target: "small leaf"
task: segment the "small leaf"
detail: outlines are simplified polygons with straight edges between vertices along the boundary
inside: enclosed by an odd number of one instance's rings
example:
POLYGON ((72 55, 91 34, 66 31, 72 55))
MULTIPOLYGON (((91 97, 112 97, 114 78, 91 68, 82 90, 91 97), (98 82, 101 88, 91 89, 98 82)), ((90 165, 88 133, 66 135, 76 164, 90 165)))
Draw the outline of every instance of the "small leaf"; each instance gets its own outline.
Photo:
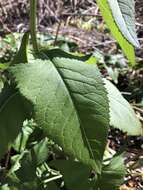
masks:
POLYGON ((26 32, 23 36, 22 40, 21 45, 17 53, 11 63, 11 65, 22 63, 27 63, 28 62, 27 53, 27 49, 29 37, 29 32, 26 32))
POLYGON ((124 180, 124 177, 126 173, 124 163, 123 157, 122 155, 118 155, 114 157, 113 157, 109 165, 103 167, 102 174, 99 181, 98 180, 99 188, 101 190, 117 190, 118 188, 124 180))
POLYGON ((33 131, 33 130, 32 126, 30 126, 28 125, 28 121, 26 121, 28 120, 24 121, 23 127, 22 127, 18 136, 12 146, 17 152, 23 152, 25 150, 28 139, 30 135, 33 131), (27 123, 26 125, 24 124, 27 123))
POLYGON ((0 189, 1 190, 11 190, 6 183, 5 185, 1 186, 0 189))
POLYGON ((34 163, 35 161, 35 165, 38 166, 40 165, 47 160, 48 156, 49 149, 48 147, 49 143, 48 145, 48 140, 49 139, 45 138, 42 140, 32 148, 31 153, 33 161, 34 163))
POLYGON ((21 166, 16 172, 17 177, 24 182, 28 182, 32 181, 36 179, 36 168, 40 165, 42 164, 47 160, 48 156, 48 151, 49 153, 48 146, 48 140, 49 139, 45 138, 29 150, 30 151, 25 151, 22 158, 19 161, 19 162, 21 165, 21 166))
POLYGON ((130 105, 121 94, 117 88, 109 81, 105 79, 104 79, 106 90, 107 88, 109 101, 110 111, 110 125, 123 131, 128 133, 130 135, 141 135, 143 134, 143 130, 139 121, 134 111, 130 105))
POLYGON ((18 134, 22 125, 24 120, 29 117, 29 107, 28 109, 29 104, 27 100, 20 95, 18 91, 14 90, 12 87, 8 87, 3 89, 0 95, 0 157, 2 157, 4 153, 8 150, 8 146, 14 141, 18 134))
POLYGON ((36 166, 32 159, 31 153, 30 151, 26 151, 23 156, 21 160, 20 161, 20 165, 21 165, 20 167, 15 173, 18 178, 22 183, 26 182, 30 182, 35 180, 36 178, 36 166))
POLYGON ((0 63, 0 70, 6 70, 9 66, 11 64, 7 63, 0 63))
POLYGON ((81 56, 75 55, 68 52, 62 50, 58 48, 54 48, 56 49, 49 49, 51 50, 45 49, 41 49, 40 53, 44 54, 48 58, 52 61, 53 59, 57 57, 61 58, 65 58, 74 59, 82 61, 87 61, 91 56, 91 54, 83 56, 83 55, 81 56))

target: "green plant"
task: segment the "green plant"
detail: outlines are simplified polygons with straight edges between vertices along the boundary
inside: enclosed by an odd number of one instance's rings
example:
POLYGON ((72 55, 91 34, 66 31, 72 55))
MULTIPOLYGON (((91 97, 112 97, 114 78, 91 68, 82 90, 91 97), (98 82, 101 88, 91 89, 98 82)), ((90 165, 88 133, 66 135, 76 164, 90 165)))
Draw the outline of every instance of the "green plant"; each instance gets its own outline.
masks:
MULTIPOLYGON (((91 56, 77 56, 58 49, 49 50, 38 47, 36 35, 36 0, 31 0, 30 27, 30 31, 33 48, 33 53, 34 59, 28 59, 27 49, 29 33, 25 33, 23 37, 21 46, 17 54, 9 65, 4 70, 4 86, 1 90, 0 99, 0 157, 2 157, 7 150, 11 151, 15 150, 17 154, 11 158, 11 167, 9 170, 6 162, 4 171, 2 169, 1 189, 6 190, 41 189, 45 189, 94 190, 104 190, 115 189, 122 183, 125 173, 125 169, 123 161, 123 152, 113 155, 108 156, 104 154, 106 148, 109 125, 121 129, 131 135, 142 135, 142 127, 133 110, 117 89, 108 81, 101 76, 96 64, 91 64, 93 61, 91 56), (52 159, 48 157, 52 154, 52 159)), ((131 62, 134 62, 133 45, 137 45, 136 37, 131 38, 129 32, 135 31, 133 25, 130 29, 126 23, 126 30, 120 30, 123 20, 119 21, 116 16, 114 8, 111 0, 105 1, 97 1, 104 16, 111 16, 104 19, 111 25, 111 30, 118 40, 124 50, 129 47, 129 51, 125 51, 131 62)), ((115 4, 121 15, 125 12, 122 6, 122 1, 116 1, 115 4)))

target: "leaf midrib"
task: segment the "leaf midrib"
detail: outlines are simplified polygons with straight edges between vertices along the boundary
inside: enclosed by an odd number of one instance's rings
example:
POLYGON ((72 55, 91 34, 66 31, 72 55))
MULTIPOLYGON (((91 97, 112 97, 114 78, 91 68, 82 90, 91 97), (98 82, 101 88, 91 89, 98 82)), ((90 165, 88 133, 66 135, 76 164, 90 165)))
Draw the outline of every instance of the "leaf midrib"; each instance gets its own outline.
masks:
MULTIPOLYGON (((88 150, 90 154, 91 157, 92 155, 92 159, 95 160, 94 153, 93 155, 92 149, 89 142, 84 129, 82 125, 82 122, 81 121, 78 113, 74 102, 74 98, 72 96, 70 92, 70 90, 68 90, 67 91, 69 95, 73 105, 75 111, 79 121, 80 125, 81 128, 80 128, 82 131, 82 136, 84 134, 85 139, 88 147, 88 150)), ((59 71, 55 65, 56 63, 55 64, 54 59, 52 63, 56 71, 62 80, 67 90, 68 89, 69 89, 68 86, 65 81, 63 77, 62 79, 62 75, 60 71, 60 69, 59 71)), ((74 72, 73 69, 72 71, 74 72)))

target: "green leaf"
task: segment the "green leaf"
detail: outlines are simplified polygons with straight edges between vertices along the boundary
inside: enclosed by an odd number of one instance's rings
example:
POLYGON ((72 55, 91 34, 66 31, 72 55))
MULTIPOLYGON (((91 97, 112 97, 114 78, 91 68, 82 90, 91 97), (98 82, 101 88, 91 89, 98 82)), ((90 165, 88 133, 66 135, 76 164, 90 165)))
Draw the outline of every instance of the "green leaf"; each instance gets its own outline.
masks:
POLYGON ((136 47, 139 47, 139 43, 137 38, 135 26, 135 1, 133 0, 107 0, 111 10, 112 14, 117 25, 119 29, 127 40, 133 45, 136 47))
POLYGON ((81 164, 81 163, 68 160, 68 161, 64 160, 60 160, 52 161, 50 164, 49 162, 50 166, 51 166, 59 170, 63 176, 66 187, 70 190, 91 190, 95 189, 102 190, 108 190, 113 189, 111 190, 116 190, 119 186, 123 182, 124 178, 126 172, 125 171, 123 156, 124 155, 115 155, 117 156, 113 157, 108 165, 103 165, 102 170, 102 172, 100 176, 93 178, 94 179, 88 178, 91 176, 91 172, 90 168, 86 166, 81 164))
POLYGON ((29 100, 33 103, 35 113, 34 117, 38 125, 44 129, 46 134, 54 141, 63 148, 66 153, 75 157, 84 163, 89 165, 94 168, 97 172, 101 172, 101 164, 105 148, 107 137, 109 121, 109 115, 107 94, 100 75, 96 65, 88 64, 84 64, 81 61, 61 58, 53 59, 54 63, 47 61, 37 60, 29 64, 22 64, 15 66, 10 69, 14 76, 18 85, 20 92, 29 100))
POLYGON ((0 158, 2 157, 4 153, 8 150, 8 146, 12 143, 17 136, 19 132, 21 127, 24 120, 29 117, 28 106, 29 106, 27 100, 21 96, 18 92, 11 87, 8 88, 4 88, 0 95, 0 158))
POLYGON ((45 48, 44 50, 44 48, 40 50, 40 53, 44 54, 48 58, 52 61, 53 59, 57 57, 62 58, 76 59, 82 61, 87 61, 91 56, 91 54, 83 56, 83 55, 81 56, 75 55, 71 53, 64 51, 58 48, 52 49, 49 50, 45 48))
POLYGON ((23 127, 22 127, 18 136, 12 146, 17 152, 23 152, 25 150, 26 146, 28 140, 30 135, 32 134, 33 130, 33 128, 31 124, 30 126, 30 122, 29 120, 29 124, 27 120, 25 121, 24 122, 23 127))
POLYGON ((81 164, 81 163, 68 160, 69 161, 63 160, 57 160, 52 162, 48 164, 51 164, 49 165, 59 170, 63 176, 65 184, 68 190, 89 190, 91 189, 91 185, 89 179, 91 173, 91 169, 85 165, 81 164))
POLYGON ((29 32, 26 32, 23 36, 22 40, 21 45, 17 53, 11 63, 11 65, 16 64, 23 63, 27 63, 28 62, 27 53, 27 49, 29 38, 29 32))
POLYGON ((53 181, 49 182, 46 186, 46 188, 42 189, 44 188, 42 187, 41 189, 37 188, 40 190, 44 190, 44 189, 47 190, 60 190, 54 182, 55 181, 53 181))
POLYGON ((35 180, 36 178, 36 166, 32 159, 31 153, 30 151, 26 151, 23 156, 21 160, 20 161, 20 165, 21 165, 19 169, 19 171, 18 169, 15 173, 18 178, 22 183, 26 182, 30 182, 35 180))
POLYGON ((11 190, 6 183, 5 185, 1 186, 0 189, 1 190, 11 190))
POLYGON ((49 139, 45 138, 42 140, 32 148, 31 153, 33 161, 34 163, 35 161, 36 166, 39 166, 40 165, 47 160, 49 151, 48 144, 49 146, 48 140, 49 139))
POLYGON ((123 157, 122 155, 118 155, 114 157, 113 157, 109 165, 103 167, 102 172, 102 174, 99 181, 98 182, 99 186, 99 190, 117 190, 118 188, 124 180, 124 177, 126 173, 124 163, 123 157))
MULTIPOLYGON (((20 183, 13 183, 11 180, 10 184, 7 184, 0 186, 0 190, 40 190, 40 188, 39 189, 38 185, 33 182, 34 183, 24 183, 18 182, 20 183)), ((43 189, 41 189, 41 190, 45 190, 43 189)), ((56 190, 55 188, 54 190, 56 190)))
POLYGON ((40 165, 47 160, 48 156, 48 151, 49 153, 48 146, 48 140, 49 139, 45 138, 33 147, 28 151, 25 151, 24 155, 23 153, 23 156, 19 162, 21 166, 16 172, 17 177, 22 181, 24 182, 28 182, 32 181, 36 179, 36 168, 40 165))
POLYGON ((97 164, 100 169, 106 144, 108 129, 108 121, 109 117, 108 113, 108 100, 106 92, 100 74, 96 65, 92 65, 84 64, 81 62, 75 60, 58 58, 54 58, 53 61, 57 68, 59 73, 63 76, 66 85, 69 89, 72 98, 80 121, 80 125, 83 136, 85 136, 85 141, 89 150, 91 158, 93 158, 97 164))
POLYGON ((124 98, 116 87, 109 81, 105 79, 104 79, 106 90, 107 88, 109 101, 110 111, 110 125, 116 128, 118 128, 125 132, 126 132, 130 135, 139 135, 143 134, 143 129, 141 126, 141 122, 140 124, 139 120, 135 114, 134 110, 132 108, 128 102, 124 98))
MULTIPOLYGON (((124 18, 129 16, 125 16, 125 12, 123 17, 124 8, 124 3, 124 2, 128 1, 127 8, 128 9, 130 9, 128 6, 131 7, 132 7, 132 0, 130 3, 129 0, 122 1, 122 4, 121 1, 121 0, 120 1, 120 8, 119 5, 119 0, 118 1, 116 0, 98 0, 96 1, 99 7, 105 21, 115 39, 117 40, 124 52, 127 57, 132 64, 136 63, 135 62, 135 55, 134 48, 130 41, 128 41, 127 34, 124 34, 122 33, 124 29, 120 29, 125 27, 122 26, 122 28, 117 21, 117 20, 121 20, 126 26, 126 31, 127 29, 130 21, 128 19, 128 25, 126 20, 126 23, 124 18), (118 14, 115 19, 113 14, 113 10, 121 13, 121 18, 118 14), (113 6, 115 6, 116 7, 114 9, 113 6), (121 7, 121 4, 123 5, 121 7), (110 5, 109 2, 110 1, 110 5), (121 8, 122 7, 122 11, 121 8), (118 19, 117 17, 118 15, 118 19), (114 4, 115 2, 115 5, 114 4)), ((131 8, 131 14, 127 12, 128 15, 133 14, 131 8)), ((133 26, 132 27, 130 26, 132 29, 132 31, 134 31, 133 26)), ((132 26, 134 21, 132 21, 133 22, 131 24, 132 26)), ((130 18, 131 20, 134 18, 130 18)))
POLYGON ((9 66, 11 64, 7 63, 0 63, 0 70, 6 70, 9 66))

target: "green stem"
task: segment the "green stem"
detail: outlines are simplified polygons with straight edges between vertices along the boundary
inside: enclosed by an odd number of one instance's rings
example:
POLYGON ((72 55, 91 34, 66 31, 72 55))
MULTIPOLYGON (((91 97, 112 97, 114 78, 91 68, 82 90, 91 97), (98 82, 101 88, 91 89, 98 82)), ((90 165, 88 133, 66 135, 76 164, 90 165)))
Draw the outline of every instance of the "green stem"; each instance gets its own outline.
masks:
POLYGON ((32 43, 35 55, 37 52, 38 54, 38 47, 36 33, 36 26, 37 18, 36 14, 37 6, 37 0, 30 0, 30 30, 32 43))
POLYGON ((45 180, 44 183, 48 183, 55 180, 59 179, 63 177, 62 175, 58 175, 60 176, 55 176, 51 178, 45 180))

